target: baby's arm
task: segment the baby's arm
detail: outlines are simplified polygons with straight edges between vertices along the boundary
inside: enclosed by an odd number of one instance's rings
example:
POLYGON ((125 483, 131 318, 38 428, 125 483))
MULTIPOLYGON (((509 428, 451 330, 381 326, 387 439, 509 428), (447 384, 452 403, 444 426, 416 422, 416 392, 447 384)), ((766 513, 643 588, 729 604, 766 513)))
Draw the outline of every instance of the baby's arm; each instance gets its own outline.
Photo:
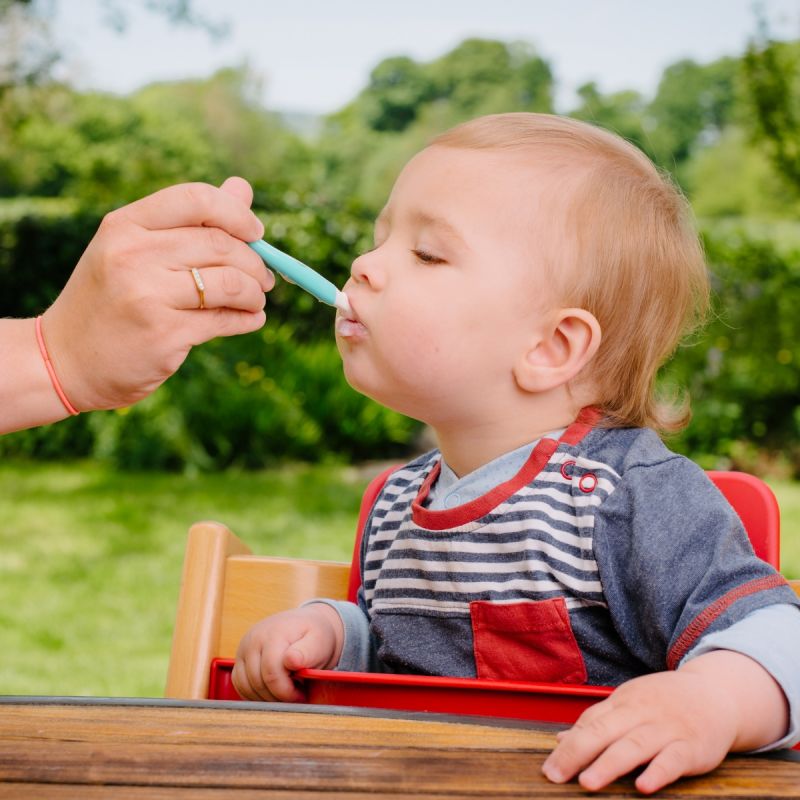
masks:
POLYGON ((642 764, 649 764, 636 780, 636 788, 648 795, 684 775, 702 774, 716 767, 730 751, 755 750, 784 737, 788 724, 788 705, 782 689, 765 669, 749 657, 727 650, 716 650, 686 661, 675 672, 660 672, 633 679, 623 684, 606 700, 586 710, 572 729, 559 735, 559 744, 543 766, 544 775, 554 782, 566 782, 579 773, 579 782, 586 789, 597 790, 642 764))
POLYGON ((324 603, 311 603, 296 609, 279 613, 262 620, 251 628, 240 642, 232 675, 233 684, 243 698, 255 700, 300 702, 305 698, 292 680, 291 673, 302 668, 332 668, 338 663, 344 640, 344 627, 340 616, 334 608, 324 603))
MULTIPOLYGON (((676 671, 654 673, 624 683, 605 701, 587 710, 572 730, 560 735, 560 743, 545 765, 545 774, 559 783, 579 774, 579 781, 587 788, 600 787, 640 765, 648 765, 635 782, 640 791, 650 793, 682 776, 712 770, 730 751, 787 745, 798 726, 789 727, 789 714, 798 704, 797 683, 786 680, 786 671, 735 645, 717 640, 714 651, 702 653, 700 646, 773 606, 788 605, 796 613, 797 599, 775 570, 755 557, 739 518, 697 466, 678 456, 648 463, 644 443, 614 492, 603 503, 595 517, 593 546, 600 572, 605 575, 603 588, 615 626, 632 654, 653 670, 669 666, 676 671)), ((761 645, 775 642, 774 636, 761 628, 756 635, 761 645)))

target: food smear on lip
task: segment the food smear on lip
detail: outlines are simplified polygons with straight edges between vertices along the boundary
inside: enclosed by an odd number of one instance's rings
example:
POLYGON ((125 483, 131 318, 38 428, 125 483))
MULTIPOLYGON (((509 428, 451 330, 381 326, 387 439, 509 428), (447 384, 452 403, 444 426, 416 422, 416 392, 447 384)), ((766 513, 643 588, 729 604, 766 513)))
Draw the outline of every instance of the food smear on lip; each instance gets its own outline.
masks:
POLYGON ((338 316, 336 320, 336 334, 343 338, 353 339, 365 336, 367 332, 366 327, 359 321, 341 316, 338 316))

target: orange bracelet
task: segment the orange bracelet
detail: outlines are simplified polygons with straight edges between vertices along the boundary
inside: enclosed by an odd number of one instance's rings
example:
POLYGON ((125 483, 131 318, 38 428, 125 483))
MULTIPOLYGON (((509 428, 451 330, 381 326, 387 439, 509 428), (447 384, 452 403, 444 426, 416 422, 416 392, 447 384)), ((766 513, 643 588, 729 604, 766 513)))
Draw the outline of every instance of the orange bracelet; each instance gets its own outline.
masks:
POLYGON ((48 353, 45 343, 42 331, 42 316, 38 316, 35 321, 36 336, 40 351, 53 386, 59 398, 70 415, 76 416, 80 413, 70 402, 66 396, 56 374, 48 353))

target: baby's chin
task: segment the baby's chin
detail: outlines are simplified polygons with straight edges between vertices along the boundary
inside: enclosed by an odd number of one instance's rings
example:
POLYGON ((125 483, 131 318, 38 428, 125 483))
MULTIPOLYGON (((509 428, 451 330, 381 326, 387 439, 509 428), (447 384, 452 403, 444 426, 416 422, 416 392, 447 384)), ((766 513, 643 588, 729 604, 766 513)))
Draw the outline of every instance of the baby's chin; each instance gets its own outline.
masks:
POLYGON ((343 353, 343 371, 345 379, 350 386, 360 394, 391 410, 420 421, 427 421, 417 413, 425 402, 411 402, 402 393, 398 394, 397 389, 389 386, 376 375, 364 375, 343 353))
POLYGON ((349 360, 346 353, 342 351, 340 346, 340 353, 342 357, 343 371, 344 377, 349 386, 360 394, 365 396, 380 403, 382 400, 376 394, 373 386, 360 375, 358 370, 349 360))

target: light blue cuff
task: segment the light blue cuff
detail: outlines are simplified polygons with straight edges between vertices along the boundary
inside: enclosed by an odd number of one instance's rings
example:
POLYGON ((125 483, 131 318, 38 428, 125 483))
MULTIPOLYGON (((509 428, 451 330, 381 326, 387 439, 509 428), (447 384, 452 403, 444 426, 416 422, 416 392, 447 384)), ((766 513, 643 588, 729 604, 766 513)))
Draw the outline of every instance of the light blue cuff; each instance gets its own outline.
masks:
POLYGON ((681 663, 715 650, 730 650, 746 655, 760 664, 777 682, 786 696, 789 707, 789 726, 786 735, 777 741, 752 752, 760 752, 782 748, 789 748, 800 742, 800 608, 785 603, 765 607, 754 611, 725 630, 701 638, 699 642, 684 658, 681 663))
POLYGON ((334 669, 338 671, 348 671, 363 672, 374 671, 371 656, 369 624, 365 615, 357 605, 349 602, 321 598, 307 601, 303 606, 315 603, 323 603, 334 609, 339 615, 343 623, 344 635, 343 647, 338 663, 334 669))

